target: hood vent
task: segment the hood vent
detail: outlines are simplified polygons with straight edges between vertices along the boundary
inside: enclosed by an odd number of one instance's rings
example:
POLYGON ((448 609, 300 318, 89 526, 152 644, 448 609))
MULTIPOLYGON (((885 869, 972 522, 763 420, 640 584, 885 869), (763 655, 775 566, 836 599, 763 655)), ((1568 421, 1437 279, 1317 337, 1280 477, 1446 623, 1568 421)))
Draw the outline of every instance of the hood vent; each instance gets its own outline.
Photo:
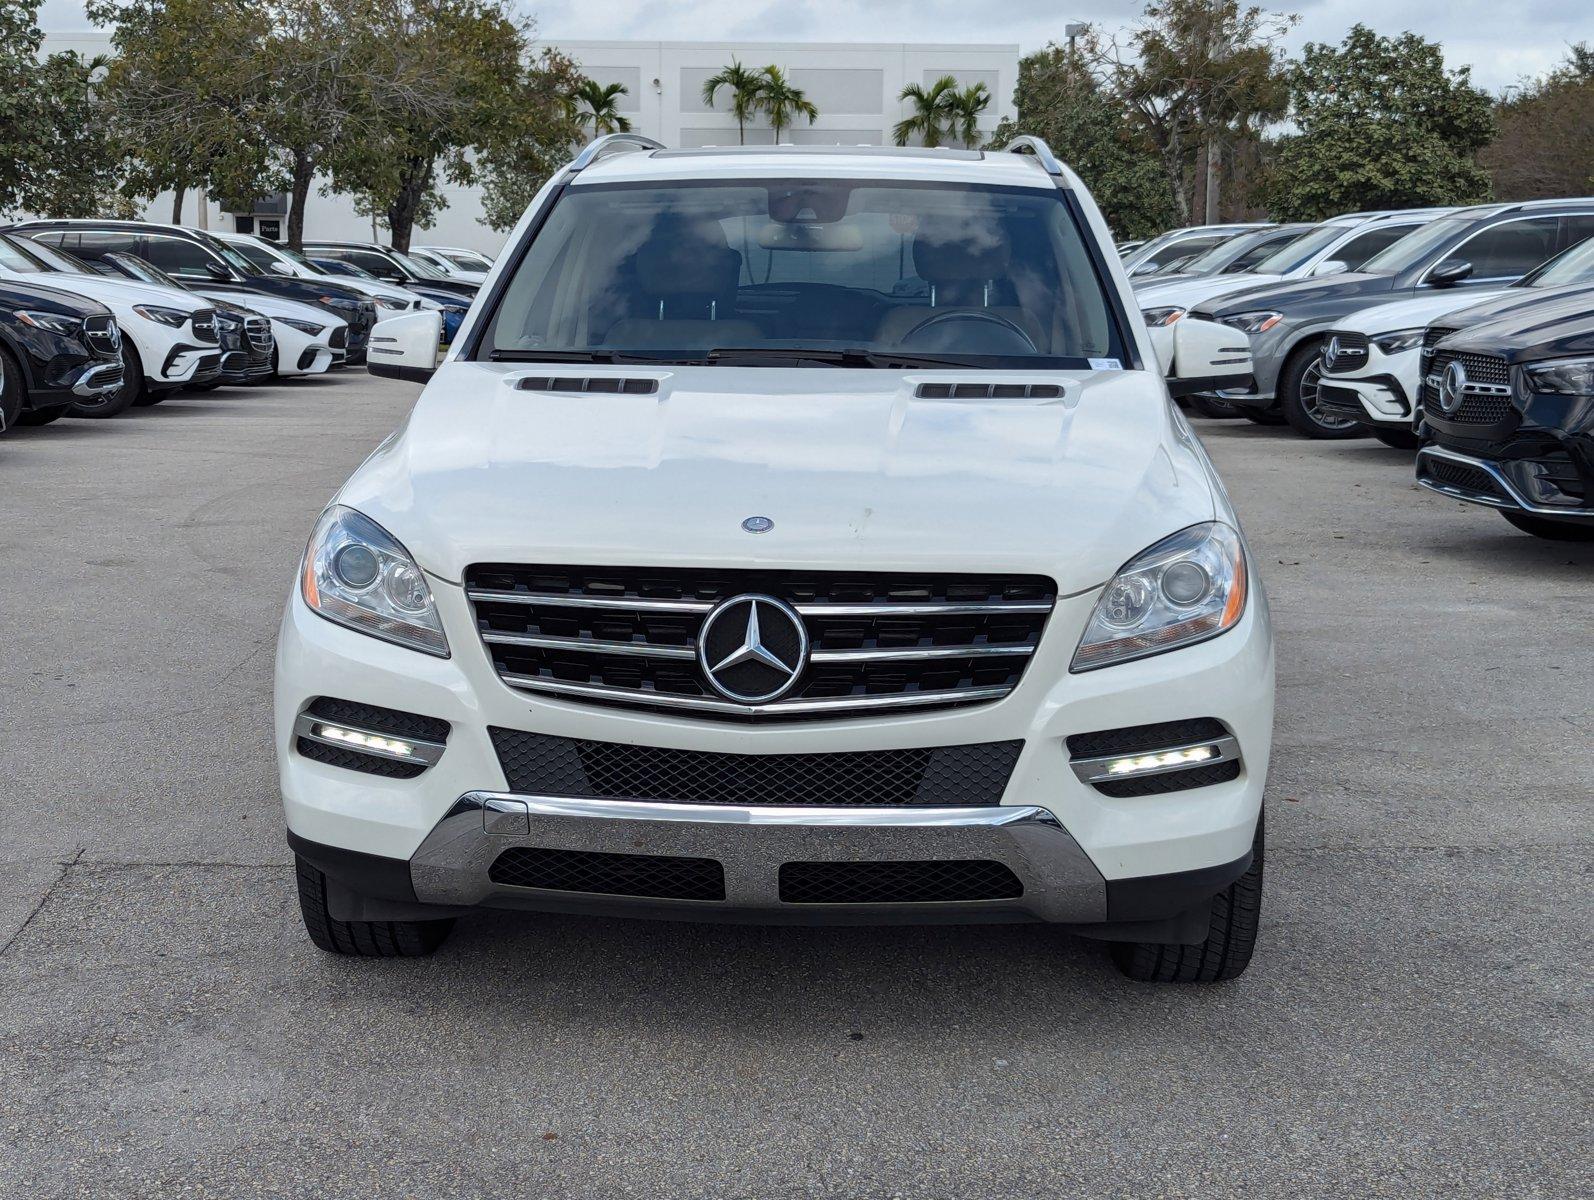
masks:
POLYGON ((658 380, 645 378, 559 376, 549 377, 537 377, 528 376, 515 379, 513 385, 516 390, 531 391, 640 395, 657 393, 659 386, 658 380))
POLYGON ((921 383, 915 391, 916 398, 989 399, 1023 399, 1058 398, 1064 394, 1063 386, 1054 384, 989 383, 921 383))

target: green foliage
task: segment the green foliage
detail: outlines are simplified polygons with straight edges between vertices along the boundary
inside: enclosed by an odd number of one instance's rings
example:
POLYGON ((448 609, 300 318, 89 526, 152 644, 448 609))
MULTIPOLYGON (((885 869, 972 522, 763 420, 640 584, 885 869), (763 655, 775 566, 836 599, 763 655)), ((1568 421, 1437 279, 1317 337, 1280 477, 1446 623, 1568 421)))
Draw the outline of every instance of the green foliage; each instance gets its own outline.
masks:
POLYGON ((602 86, 592 79, 583 79, 572 94, 576 123, 590 128, 594 136, 601 136, 617 132, 630 132, 631 126, 630 120, 618 112, 618 98, 629 93, 624 85, 617 83, 602 86))
POLYGON ((495 230, 507 230, 517 223, 540 188, 561 164, 569 159, 572 146, 584 136, 567 101, 583 78, 575 61, 553 50, 547 50, 527 63, 515 81, 512 101, 493 117, 492 125, 483 132, 483 144, 478 163, 483 191, 483 222, 495 230))
POLYGON ((1594 47, 1581 43, 1570 47, 1566 59, 1540 79, 1527 81, 1509 90, 1495 108, 1498 136, 1481 157, 1492 178, 1494 197, 1503 200, 1582 196, 1594 191, 1594 47))
POLYGON ((1319 219, 1341 211, 1476 202, 1489 196, 1489 177, 1476 158, 1494 132, 1490 96, 1471 84, 1468 69, 1446 70, 1441 47, 1410 32, 1390 39, 1357 24, 1339 47, 1309 42, 1291 73, 1291 115, 1299 132, 1279 140, 1265 191, 1275 215, 1282 220, 1319 219))
POLYGON ((912 103, 913 112, 894 126, 893 135, 896 145, 905 146, 916 136, 923 146, 935 148, 956 140, 966 148, 978 141, 978 119, 990 105, 991 97, 988 87, 982 81, 960 90, 955 76, 947 75, 936 80, 928 89, 914 83, 905 86, 897 99, 912 103))
POLYGON ((806 98, 805 92, 792 86, 784 71, 780 67, 772 65, 763 69, 764 82, 759 94, 759 106, 768 116, 773 130, 775 142, 779 143, 781 133, 800 117, 805 117, 811 125, 819 114, 816 106, 806 98))
POLYGON ((1039 136, 1087 182, 1114 235, 1121 239, 1148 236, 1174 225, 1176 216, 1157 155, 1134 128, 1126 108, 1094 78, 1077 55, 1053 45, 1020 61, 1016 97, 1017 119, 1000 123, 991 142, 998 147, 1022 132, 1039 136))
POLYGON ((740 143, 745 144, 746 126, 761 109, 763 92, 768 78, 763 71, 745 67, 733 59, 732 64, 704 81, 701 94, 703 102, 711 108, 715 106, 717 94, 723 87, 730 91, 731 111, 737 120, 740 143))

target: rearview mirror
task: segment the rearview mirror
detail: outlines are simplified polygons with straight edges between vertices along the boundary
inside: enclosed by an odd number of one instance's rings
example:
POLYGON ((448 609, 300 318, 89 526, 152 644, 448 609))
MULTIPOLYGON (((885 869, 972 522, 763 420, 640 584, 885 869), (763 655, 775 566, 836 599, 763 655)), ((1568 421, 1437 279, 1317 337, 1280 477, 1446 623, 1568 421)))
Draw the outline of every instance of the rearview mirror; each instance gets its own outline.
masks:
POLYGON ((1450 286, 1460 282, 1472 274, 1473 266, 1469 261, 1454 258, 1444 260, 1432 269, 1427 276, 1427 282, 1436 287, 1450 286))
POLYGON ((1341 260, 1331 260, 1320 261, 1311 271, 1311 275, 1315 277, 1334 275, 1347 272, 1349 268, 1347 263, 1341 260))
POLYGON ((211 278, 218 281, 230 281, 232 277, 231 272, 220 263, 213 260, 206 260, 204 269, 207 275, 211 278))
POLYGON ((1130 272, 1131 278, 1150 274, 1158 270, 1159 264, 1151 260, 1145 260, 1135 266, 1130 272))
POLYGON ((1253 362, 1247 335, 1226 325, 1186 317, 1174 325, 1172 363, 1166 374, 1170 395, 1177 397, 1226 389, 1249 386, 1252 380, 1253 362))
POLYGON ((425 383, 433 375, 437 367, 442 330, 442 312, 435 310, 426 310, 386 319, 372 331, 368 349, 368 369, 371 375, 425 383))

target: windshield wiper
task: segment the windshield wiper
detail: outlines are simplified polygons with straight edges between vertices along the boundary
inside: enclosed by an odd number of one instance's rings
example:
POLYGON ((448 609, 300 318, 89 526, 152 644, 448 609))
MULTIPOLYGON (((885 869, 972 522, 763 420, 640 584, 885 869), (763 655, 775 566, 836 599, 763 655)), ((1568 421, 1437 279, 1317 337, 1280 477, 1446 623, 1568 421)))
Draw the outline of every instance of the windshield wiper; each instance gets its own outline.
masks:
POLYGON ((969 369, 970 364, 964 361, 891 351, 877 351, 861 348, 827 349, 770 346, 766 347, 731 347, 710 349, 704 356, 704 361, 713 364, 735 365, 742 362, 751 363, 861 367, 884 369, 910 369, 922 367, 939 367, 969 369))
POLYGON ((564 362, 606 364, 680 364, 698 361, 694 359, 667 358, 620 351, 600 350, 530 350, 496 349, 490 353, 489 360, 496 362, 564 362))

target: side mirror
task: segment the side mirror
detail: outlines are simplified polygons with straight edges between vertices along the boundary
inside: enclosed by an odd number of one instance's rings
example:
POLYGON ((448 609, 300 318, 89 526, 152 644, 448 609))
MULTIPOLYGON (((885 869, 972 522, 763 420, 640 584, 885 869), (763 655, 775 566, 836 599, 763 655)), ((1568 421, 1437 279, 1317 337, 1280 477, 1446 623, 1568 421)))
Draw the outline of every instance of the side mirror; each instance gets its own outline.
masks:
POLYGON ((1325 260, 1315 265, 1310 274, 1315 277, 1333 275, 1347 272, 1350 268, 1344 260, 1325 260))
POLYGON ((1246 386, 1252 382, 1253 362, 1247 334, 1217 322, 1197 320, 1186 317, 1173 326, 1172 363, 1166 374, 1170 395, 1176 397, 1246 386))
POLYGON ((229 281, 233 278, 231 272, 223 265, 213 260, 207 260, 205 264, 205 273, 212 279, 218 281, 229 281))
POLYGON ((1426 282, 1436 287, 1452 286, 1471 276, 1474 267, 1469 261, 1458 259, 1446 259, 1433 268, 1428 274, 1426 282))
POLYGON ((442 312, 434 310, 410 313, 385 320, 372 331, 368 349, 368 370, 371 375, 425 383, 434 373, 437 366, 442 335, 442 312))
POLYGON ((269 270, 273 273, 281 276, 292 277, 292 270, 288 265, 278 260, 272 260, 269 264, 269 270))
POLYGON ((1132 269, 1130 273, 1131 278, 1152 274, 1158 270, 1158 265, 1155 261, 1149 260, 1144 260, 1132 269))

